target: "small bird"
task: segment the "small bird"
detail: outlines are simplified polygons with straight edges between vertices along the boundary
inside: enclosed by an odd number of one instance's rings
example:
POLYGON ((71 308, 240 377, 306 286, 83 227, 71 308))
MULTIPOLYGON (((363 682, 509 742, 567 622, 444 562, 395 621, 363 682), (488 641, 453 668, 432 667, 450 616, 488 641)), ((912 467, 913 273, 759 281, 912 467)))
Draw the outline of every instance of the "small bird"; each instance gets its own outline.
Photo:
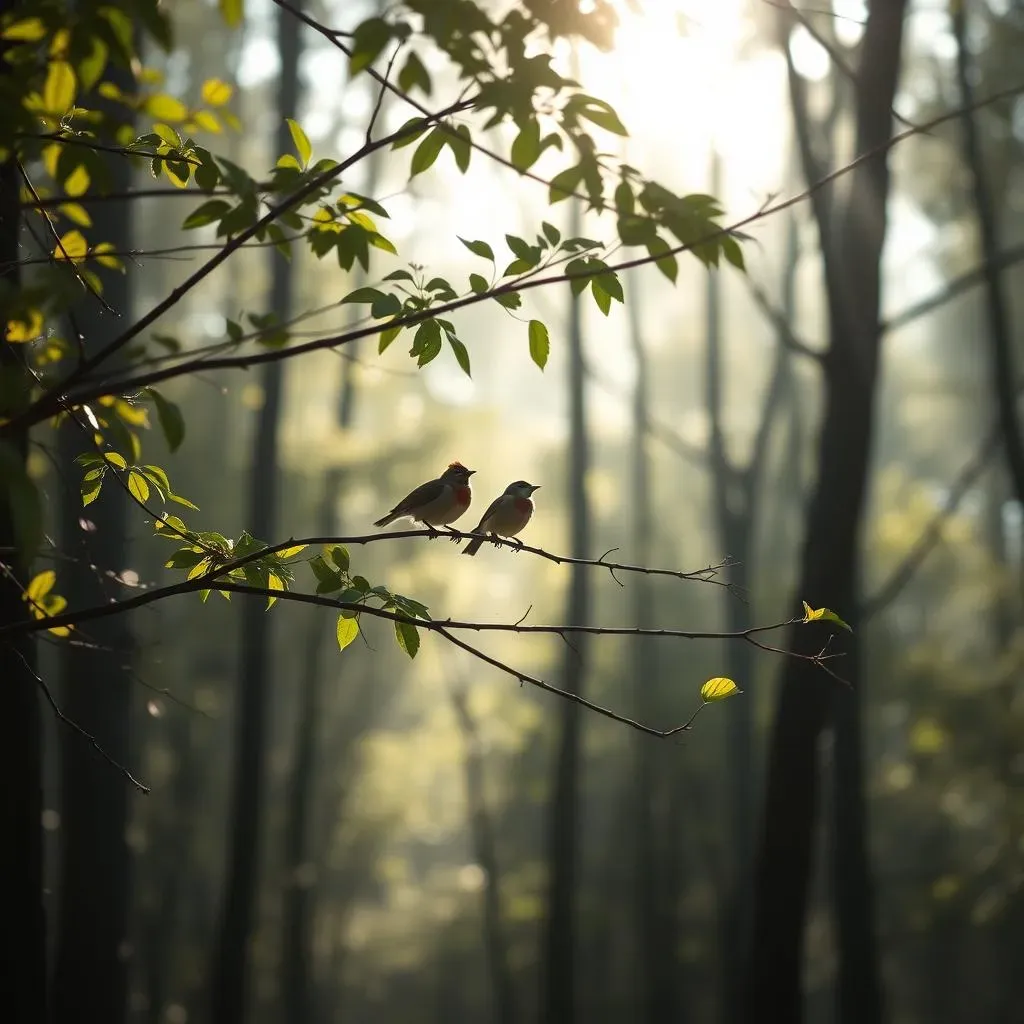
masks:
MULTIPOLYGON (((531 519, 534 511, 534 503, 531 496, 539 487, 522 480, 518 480, 510 484, 503 493, 490 504, 473 533, 482 533, 504 537, 514 537, 524 529, 531 519)), ((475 555, 485 541, 481 538, 475 538, 467 544, 461 553, 471 556, 475 555)), ((522 542, 517 540, 518 545, 522 547, 522 542)))
POLYGON ((472 497, 469 479, 476 471, 468 469, 458 462, 452 462, 439 478, 427 482, 414 489, 383 517, 373 524, 377 527, 383 527, 403 518, 409 518, 422 523, 430 530, 440 526, 447 526, 459 518, 469 507, 472 497))

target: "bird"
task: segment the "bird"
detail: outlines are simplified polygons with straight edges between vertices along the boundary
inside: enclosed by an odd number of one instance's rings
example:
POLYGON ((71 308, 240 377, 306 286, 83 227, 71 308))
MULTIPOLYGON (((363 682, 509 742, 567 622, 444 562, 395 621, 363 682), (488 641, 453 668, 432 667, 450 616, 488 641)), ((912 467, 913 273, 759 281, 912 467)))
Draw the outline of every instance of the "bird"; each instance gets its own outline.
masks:
POLYGON ((469 507, 472 497, 469 479, 475 472, 456 461, 450 464, 438 478, 422 484, 409 493, 384 516, 373 524, 377 527, 383 527, 403 518, 409 518, 422 523, 433 533, 435 527, 446 526, 458 519, 469 507))
MULTIPOLYGON (((509 485, 504 492, 489 505, 476 528, 472 532, 511 538, 521 532, 531 520, 534 510, 534 503, 531 496, 539 487, 523 480, 517 480, 509 485)), ((471 556, 475 555, 484 542, 484 538, 473 538, 461 552, 471 556)), ((518 546, 522 547, 522 541, 517 541, 518 546)))

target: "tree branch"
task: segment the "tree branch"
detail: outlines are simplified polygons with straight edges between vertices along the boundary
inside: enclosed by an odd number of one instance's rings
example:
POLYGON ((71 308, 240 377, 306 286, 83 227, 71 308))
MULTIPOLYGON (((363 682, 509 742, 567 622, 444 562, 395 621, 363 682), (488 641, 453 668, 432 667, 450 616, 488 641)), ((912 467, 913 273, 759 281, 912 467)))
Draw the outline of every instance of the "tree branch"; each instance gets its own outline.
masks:
MULTIPOLYGON (((249 368, 255 365, 291 358, 313 351, 336 347, 379 334, 386 329, 398 326, 411 327, 429 319, 505 295, 591 277, 592 271, 583 270, 508 283, 486 292, 464 296, 402 318, 379 322, 367 327, 285 348, 239 356, 189 362, 163 370, 85 386, 69 396, 76 405, 111 393, 124 393, 191 373, 197 369, 249 368)), ((845 165, 832 171, 797 194, 766 206, 726 227, 718 229, 695 241, 680 244, 654 256, 648 255, 608 265, 608 271, 616 273, 647 265, 667 255, 680 255, 700 245, 737 232, 772 215, 797 205, 910 137, 921 134, 973 111, 1024 92, 1024 83, 995 93, 973 105, 946 112, 914 129, 908 129, 869 149, 845 165)), ((0 435, 40 422, 50 414, 45 395, 24 414, 0 427, 0 435)), ((166 304, 167 309, 184 294, 179 289, 166 304)), ((231 255, 228 249, 214 257, 218 264, 231 255)), ((192 277, 204 276, 209 272, 205 267, 192 277)), ((156 317, 149 315, 145 326, 156 317)), ((132 336, 144 328, 139 326, 132 336)))

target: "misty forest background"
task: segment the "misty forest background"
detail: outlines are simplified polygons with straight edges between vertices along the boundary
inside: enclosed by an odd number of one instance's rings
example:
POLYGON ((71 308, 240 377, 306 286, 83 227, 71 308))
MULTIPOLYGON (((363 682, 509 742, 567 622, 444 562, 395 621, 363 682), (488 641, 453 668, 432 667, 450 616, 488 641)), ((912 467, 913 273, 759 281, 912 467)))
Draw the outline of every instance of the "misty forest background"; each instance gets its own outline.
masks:
MULTIPOLYGON (((812 666, 738 641, 487 635, 479 643, 502 662, 667 729, 687 719, 707 677, 731 676, 745 692, 704 711, 688 734, 658 741, 513 681, 427 632, 415 661, 396 649, 386 622, 338 655, 332 615, 297 604, 178 597, 81 628, 98 649, 41 643, 40 666, 68 714, 153 791, 140 795, 76 733, 47 715, 44 830, 55 1018, 178 1024, 202 1020, 315 1022, 741 1021, 750 980, 780 971, 770 958, 807 912, 801 989, 808 1023, 1024 1021, 1024 633, 1021 629, 1024 537, 1012 369, 1024 352, 1024 100, 1007 98, 893 147, 887 203, 842 182, 748 228, 747 275, 682 259, 675 287, 650 267, 624 275, 626 303, 605 316, 560 285, 531 297, 552 331, 546 371, 529 360, 524 322, 488 303, 459 314, 474 369, 467 379, 449 353, 417 371, 402 340, 379 357, 375 339, 248 371, 204 372, 166 387, 188 416, 186 441, 165 465, 216 528, 266 537, 361 534, 404 493, 456 459, 477 470, 472 517, 513 478, 542 484, 525 541, 554 552, 691 570, 733 559, 725 575, 748 599, 713 584, 576 569, 486 546, 472 562, 448 542, 408 539, 351 549, 365 575, 418 598, 444 617, 730 630, 788 618, 802 599, 833 608, 856 629, 847 656, 830 663, 851 690, 812 666), (812 827, 810 860, 763 839, 765 819, 786 830, 812 827), (247 951, 247 1001, 233 1005, 213 980, 247 951), (880 261, 856 222, 886 230, 880 261), (255 876, 254 900, 225 877, 255 876), (881 327, 870 308, 878 269, 881 327)), ((865 149, 870 86, 843 71, 861 61, 866 4, 850 0, 809 18, 832 57, 788 13, 766 3, 648 3, 644 17, 626 11, 613 53, 577 49, 580 79, 624 118, 626 159, 671 187, 720 196, 730 219, 802 188, 865 149)), ((377 92, 366 76, 348 85, 342 56, 269 2, 248 1, 243 29, 230 32, 210 2, 177 0, 175 50, 146 54, 170 94, 191 96, 211 77, 229 82, 242 131, 222 134, 217 150, 256 174, 291 146, 282 118, 297 116, 319 156, 337 157, 360 145, 377 92)), ((541 222, 601 238, 601 224, 511 170, 481 160, 464 180, 448 154, 410 184, 407 152, 384 152, 356 167, 346 186, 384 201, 402 258, 462 277, 476 266, 455 236, 501 241, 541 222)), ((903 11, 902 45, 870 77, 899 76, 893 107, 912 124, 1021 83, 1024 5, 1014 0, 947 5, 918 0, 903 11)), ((353 322, 357 308, 336 303, 361 280, 299 251, 290 267, 271 248, 247 247, 159 324, 188 347, 215 342, 241 310, 318 311, 295 330, 313 336, 353 322)), ((189 202, 170 197, 90 206, 98 232, 136 255, 110 301, 130 319, 162 298, 209 254, 178 248, 212 240, 179 230, 189 202)), ((165 549, 116 494, 88 513, 39 448, 29 467, 51 490, 51 528, 63 546, 141 586, 162 578, 165 549)), ((327 25, 353 26, 372 5, 334 2, 307 8, 327 25)), ((83 298, 81 317, 106 332, 110 317, 83 298)), ((380 123, 395 128, 409 113, 387 97, 380 123)))

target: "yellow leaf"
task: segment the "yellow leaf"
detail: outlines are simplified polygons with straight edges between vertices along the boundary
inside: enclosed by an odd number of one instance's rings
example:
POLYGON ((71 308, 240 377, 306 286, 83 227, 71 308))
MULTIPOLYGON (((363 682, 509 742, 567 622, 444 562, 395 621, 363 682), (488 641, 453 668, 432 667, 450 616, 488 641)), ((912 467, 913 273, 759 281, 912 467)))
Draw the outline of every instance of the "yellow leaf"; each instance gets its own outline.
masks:
POLYGON ((63 203, 59 208, 59 212, 80 226, 84 227, 88 227, 92 226, 92 220, 85 208, 77 203, 63 203))
POLYGON ((24 599, 35 604, 41 604, 45 596, 49 593, 56 581, 56 573, 52 570, 47 570, 35 576, 28 585, 25 592, 24 599))
POLYGON ((317 209, 312 218, 314 222, 319 224, 330 223, 334 220, 334 213, 328 208, 322 206, 317 209))
POLYGON ((244 0, 219 0, 219 7, 224 20, 227 25, 232 28, 236 27, 242 23, 244 15, 244 0))
POLYGON ((804 610, 804 622, 819 621, 828 621, 833 622, 845 629, 852 632, 852 628, 836 613, 830 609, 822 607, 814 610, 805 600, 802 603, 804 610))
POLYGON ((74 72, 70 65, 65 61, 54 61, 50 63, 42 95, 44 108, 47 112, 57 116, 62 116, 73 106, 76 92, 76 80, 74 72))
POLYGON ((67 56, 67 51, 70 40, 70 32, 65 28, 61 28, 55 33, 50 42, 49 51, 50 56, 54 58, 65 59, 67 56))
POLYGON ((210 558, 206 557, 194 566, 187 574, 186 579, 191 580, 204 574, 213 566, 210 558))
POLYGON ((119 469, 124 470, 127 468, 127 462, 122 455, 116 452, 104 452, 103 456, 106 461, 119 469))
POLYGON ((276 557, 282 560, 286 560, 295 556, 304 550, 309 545, 298 545, 291 547, 285 548, 276 552, 276 557))
POLYGON ((77 197, 82 195, 88 190, 90 183, 90 176, 84 164, 79 164, 65 180, 64 185, 64 190, 66 194, 73 197, 77 197))
POLYGON ((149 427, 148 411, 145 407, 139 406, 134 406, 122 399, 117 398, 114 402, 114 409, 118 416, 127 423, 134 426, 149 427))
POLYGON ((178 170, 173 167, 170 161, 164 160, 163 167, 164 172, 173 185, 181 189, 187 188, 189 180, 189 164, 183 164, 185 175, 178 174, 178 170))
POLYGON ((706 681, 701 688, 701 696, 706 703, 725 699, 735 694, 742 693, 742 691, 733 680, 726 677, 715 677, 706 681))
POLYGON ((234 88, 228 83, 216 78, 211 78, 204 82, 201 93, 203 101, 212 106, 221 106, 230 101, 234 88))
MULTIPOLYGON (((268 587, 270 590, 283 591, 286 589, 282 579, 272 572, 268 573, 268 587)), ((268 597, 267 610, 271 608, 277 599, 273 597, 268 597)))
POLYGON ((127 484, 130 493, 139 503, 144 503, 148 500, 150 493, 150 489, 149 484, 145 477, 139 471, 133 470, 129 472, 127 484))
POLYGON ((358 621, 353 618, 347 618, 343 615, 339 615, 337 622, 336 630, 337 642, 341 652, 356 639, 359 633, 358 621))
POLYGON ((61 637, 69 636, 72 630, 70 626, 57 626, 49 629, 48 632, 56 636, 61 637))
POLYGON ((194 122, 197 129, 203 130, 211 133, 220 134, 223 130, 219 120, 213 112, 205 110, 200 110, 195 112, 194 117, 194 122))
POLYGON ((44 322, 42 312, 36 309, 30 309, 26 315, 26 319, 20 319, 8 321, 7 326, 7 340, 12 343, 21 343, 33 341, 42 335, 44 322))
POLYGON ((2 38, 12 40, 24 42, 37 42, 46 36, 46 27, 40 18, 34 17, 16 22, 8 26, 2 33, 2 38))
POLYGON ((59 244, 55 247, 53 255, 56 260, 71 260, 77 262, 86 256, 88 249, 88 244, 84 236, 78 230, 73 230, 62 236, 59 244))
POLYGON ((118 257, 111 255, 104 255, 102 254, 114 252, 114 246, 110 243, 104 242, 96 245, 93 249, 92 255, 95 257, 97 262, 103 266, 113 269, 120 269, 124 266, 122 262, 118 257))
POLYGON ((162 83, 164 79, 164 73, 158 69, 150 67, 142 67, 139 71, 137 77, 138 81, 144 84, 152 85, 162 83))
POLYGON ((147 98, 143 104, 144 110, 152 116, 162 121, 177 122, 184 121, 188 116, 188 109, 182 101, 167 94, 160 93, 147 98))
POLYGON ((57 143, 53 143, 44 147, 42 154, 42 159, 47 172, 51 178, 57 179, 57 170, 59 158, 66 147, 64 147, 57 143))

